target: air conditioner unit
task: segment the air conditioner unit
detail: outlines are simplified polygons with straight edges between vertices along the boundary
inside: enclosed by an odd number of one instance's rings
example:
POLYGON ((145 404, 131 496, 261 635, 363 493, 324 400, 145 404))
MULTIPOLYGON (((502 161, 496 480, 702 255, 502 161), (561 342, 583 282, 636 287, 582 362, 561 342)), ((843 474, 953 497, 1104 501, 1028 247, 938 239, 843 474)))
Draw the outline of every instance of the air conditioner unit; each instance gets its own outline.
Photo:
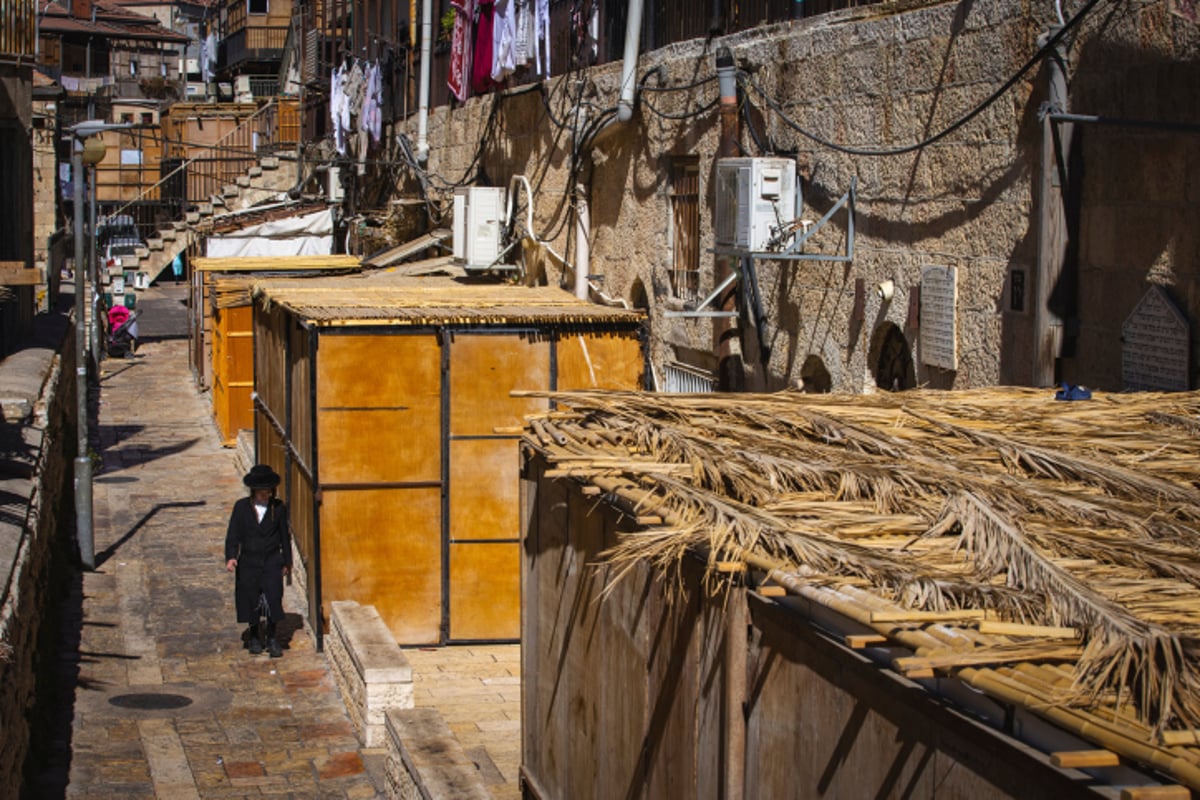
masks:
POLYGON ((246 95, 251 95, 251 77, 248 75, 239 75, 235 77, 234 87, 235 95, 239 97, 246 95))
POLYGON ((504 220, 506 195, 504 187, 466 187, 457 189, 454 196, 453 255, 467 269, 485 269, 495 266, 501 254, 501 237, 504 220))
POLYGON ((799 209, 795 162, 786 158, 727 158, 718 160, 716 171, 716 227, 715 236, 717 245, 757 252, 781 248, 778 229, 797 218, 799 209))

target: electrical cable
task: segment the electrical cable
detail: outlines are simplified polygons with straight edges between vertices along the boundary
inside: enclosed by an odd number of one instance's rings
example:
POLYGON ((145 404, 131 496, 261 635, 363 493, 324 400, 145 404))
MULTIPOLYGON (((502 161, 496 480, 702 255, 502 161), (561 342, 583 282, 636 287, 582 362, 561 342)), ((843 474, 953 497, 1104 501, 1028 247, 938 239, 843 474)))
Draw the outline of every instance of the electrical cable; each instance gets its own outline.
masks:
POLYGON ((896 148, 863 148, 840 145, 819 136, 806 129, 788 117, 779 102, 769 96, 748 73, 738 71, 739 84, 747 84, 763 97, 768 106, 777 113, 783 122, 803 136, 820 145, 844 154, 870 157, 902 155, 922 149, 941 140, 968 123, 1012 88, 1026 73, 1040 62, 1101 0, 1089 0, 1081 9, 1040 47, 1021 68, 980 104, 942 130, 920 142, 896 148))
POLYGON ((643 99, 642 102, 651 112, 662 118, 674 120, 685 120, 695 118, 710 112, 720 103, 720 97, 715 97, 712 101, 702 107, 697 108, 687 112, 676 113, 664 112, 658 109, 647 99, 643 99))

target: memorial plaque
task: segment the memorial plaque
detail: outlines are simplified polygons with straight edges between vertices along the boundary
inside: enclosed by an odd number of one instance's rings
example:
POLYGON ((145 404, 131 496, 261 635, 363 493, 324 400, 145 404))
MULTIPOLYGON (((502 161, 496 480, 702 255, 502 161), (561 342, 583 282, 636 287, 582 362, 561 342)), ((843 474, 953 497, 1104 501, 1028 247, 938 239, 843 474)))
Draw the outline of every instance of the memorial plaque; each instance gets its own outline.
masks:
POLYGON ((1122 325, 1122 380, 1125 389, 1144 391, 1187 391, 1189 387, 1189 351, 1190 327, 1185 317, 1174 305, 1162 287, 1152 286, 1122 325))
POLYGON ((956 267, 927 266, 922 269, 920 293, 921 300, 920 321, 920 356, 922 363, 948 370, 957 370, 956 304, 957 296, 956 267))

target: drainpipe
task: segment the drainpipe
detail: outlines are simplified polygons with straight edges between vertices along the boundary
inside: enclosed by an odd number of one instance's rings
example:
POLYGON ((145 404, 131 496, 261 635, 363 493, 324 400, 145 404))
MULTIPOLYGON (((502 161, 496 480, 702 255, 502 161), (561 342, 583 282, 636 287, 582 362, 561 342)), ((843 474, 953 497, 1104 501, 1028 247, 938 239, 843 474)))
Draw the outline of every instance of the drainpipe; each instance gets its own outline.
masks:
MULTIPOLYGON (((605 127, 609 129, 614 122, 620 124, 627 123, 632 119, 636 85, 636 74, 642 24, 643 0, 629 0, 627 14, 621 83, 616 115, 605 127)), ((576 296, 581 299, 589 299, 590 250, 590 210, 589 205, 590 185, 580 179, 575 186, 576 206, 576 250, 574 287, 576 296)), ((592 138, 593 146, 600 136, 601 130, 592 138)))
POLYGON ((623 123, 632 119, 638 54, 640 47, 640 36, 642 24, 643 0, 629 0, 627 14, 620 96, 618 103, 617 120, 623 123))
MULTIPOLYGON (((728 47, 722 46, 716 52, 716 65, 720 94, 719 107, 720 123, 719 158, 735 157, 738 152, 738 117, 736 67, 732 54, 728 47)), ((718 360, 717 382, 719 391, 734 392, 744 390, 744 371, 738 325, 736 316, 713 317, 713 348, 718 360)), ((735 272, 735 256, 718 254, 714 259, 714 285, 719 286, 735 272)), ((735 281, 715 300, 714 309, 720 312, 737 312, 737 290, 735 281)))
MULTIPOLYGON (((1058 382, 1058 359, 1062 351, 1064 320, 1049 304, 1062 273, 1069 234, 1066 227, 1064 200, 1067 154, 1070 149, 1073 126, 1069 123, 1060 124, 1052 119, 1052 113, 1068 111, 1068 97, 1065 44, 1061 41, 1046 54, 1049 113, 1043 114, 1041 160, 1038 200, 1038 249, 1033 302, 1034 315, 1032 381, 1033 386, 1048 386, 1058 382)), ((1060 31, 1061 26, 1052 26, 1040 37, 1040 46, 1060 31)))
POLYGON ((416 154, 417 161, 424 164, 427 159, 429 149, 428 138, 428 118, 431 62, 432 54, 432 0, 422 0, 421 15, 421 54, 418 108, 418 126, 416 154))
POLYGON ((590 247, 589 243, 590 225, 589 186, 581 180, 576 185, 576 248, 574 289, 576 298, 587 300, 589 296, 590 247))

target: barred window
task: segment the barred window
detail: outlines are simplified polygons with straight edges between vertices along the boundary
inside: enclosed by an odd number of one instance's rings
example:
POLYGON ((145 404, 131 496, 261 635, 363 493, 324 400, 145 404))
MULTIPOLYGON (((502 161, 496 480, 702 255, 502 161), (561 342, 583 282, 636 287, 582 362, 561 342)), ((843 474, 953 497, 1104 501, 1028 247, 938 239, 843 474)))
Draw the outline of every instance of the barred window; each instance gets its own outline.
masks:
POLYGON ((671 272, 671 285, 674 296, 687 300, 698 300, 699 292, 700 242, 700 211, 699 204, 700 190, 699 159, 695 156, 677 156, 671 158, 669 163, 672 253, 671 272))

